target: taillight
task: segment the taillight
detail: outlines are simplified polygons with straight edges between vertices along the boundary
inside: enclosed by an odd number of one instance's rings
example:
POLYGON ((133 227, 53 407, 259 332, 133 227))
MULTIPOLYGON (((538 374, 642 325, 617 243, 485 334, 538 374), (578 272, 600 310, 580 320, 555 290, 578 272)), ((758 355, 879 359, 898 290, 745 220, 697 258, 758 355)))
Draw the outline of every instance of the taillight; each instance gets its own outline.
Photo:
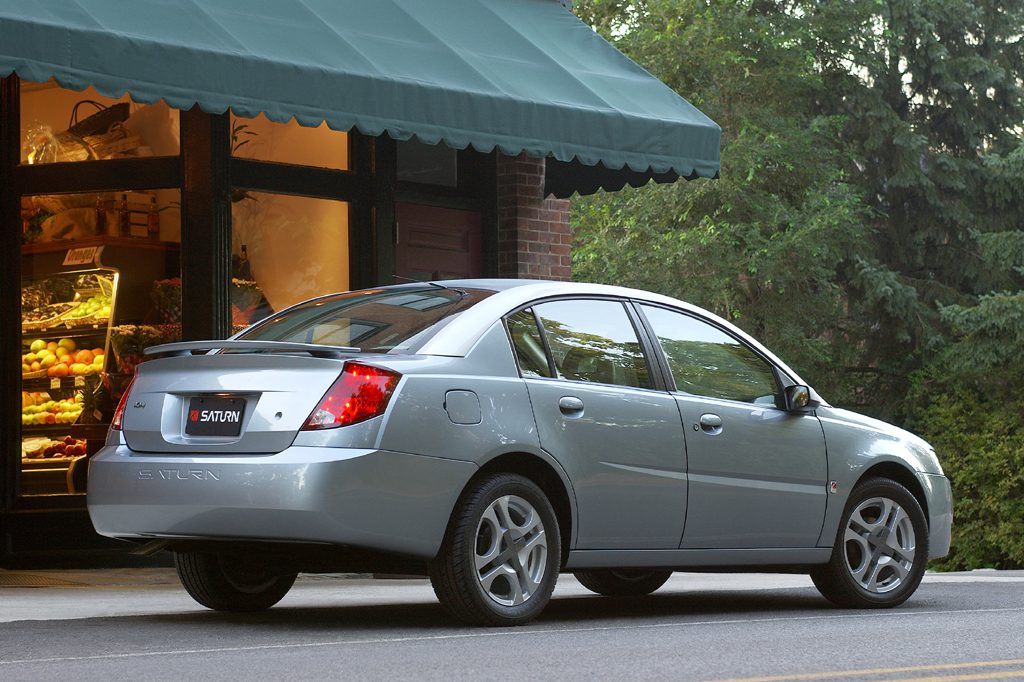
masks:
POLYGON ((314 430, 332 428, 358 423, 379 415, 383 414, 401 375, 395 372, 350 361, 346 363, 340 376, 329 389, 303 425, 302 430, 314 430))
POLYGON ((123 416, 129 394, 136 378, 134 375, 122 394, 111 421, 111 428, 115 430, 121 430, 122 426, 123 416))

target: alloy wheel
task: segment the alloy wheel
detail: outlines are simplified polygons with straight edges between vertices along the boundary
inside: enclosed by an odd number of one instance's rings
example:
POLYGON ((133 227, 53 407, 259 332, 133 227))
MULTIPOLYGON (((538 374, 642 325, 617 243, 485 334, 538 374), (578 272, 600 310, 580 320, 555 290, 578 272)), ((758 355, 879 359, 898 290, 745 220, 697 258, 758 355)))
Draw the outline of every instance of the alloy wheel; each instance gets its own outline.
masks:
POLYGON ((844 538, 844 549, 846 565, 852 578, 862 588, 868 592, 881 595, 897 589, 906 581, 913 567, 917 549, 915 533, 911 517, 897 502, 886 497, 873 497, 862 501, 850 515, 844 538))
POLYGON ((475 553, 475 568, 480 587, 491 600, 503 606, 517 606, 527 601, 541 588, 548 559, 547 539, 543 522, 537 510, 523 498, 515 495, 505 495, 494 500, 482 514, 476 532, 475 553))

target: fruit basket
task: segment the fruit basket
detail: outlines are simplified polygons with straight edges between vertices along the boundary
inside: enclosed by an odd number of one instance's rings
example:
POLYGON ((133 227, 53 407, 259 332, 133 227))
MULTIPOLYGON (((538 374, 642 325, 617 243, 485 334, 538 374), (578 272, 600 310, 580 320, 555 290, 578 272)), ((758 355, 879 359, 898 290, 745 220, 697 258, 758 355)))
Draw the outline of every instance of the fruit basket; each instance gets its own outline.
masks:
POLYGON ((110 296, 100 293, 96 293, 88 298, 79 301, 77 306, 62 314, 58 322, 68 328, 72 328, 97 324, 105 324, 110 319, 112 300, 110 296))
POLYGON ((23 313, 22 328, 23 332, 28 332, 46 329, 60 324, 63 317, 79 307, 80 302, 63 302, 46 305, 23 313))

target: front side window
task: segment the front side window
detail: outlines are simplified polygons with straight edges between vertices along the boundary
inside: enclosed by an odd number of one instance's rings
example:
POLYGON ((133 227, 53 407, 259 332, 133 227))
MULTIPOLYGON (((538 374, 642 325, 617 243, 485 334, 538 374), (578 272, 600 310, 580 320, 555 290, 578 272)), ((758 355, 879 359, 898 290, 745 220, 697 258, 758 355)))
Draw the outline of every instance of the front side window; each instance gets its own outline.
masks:
POLYGON ((315 299, 287 309, 244 332, 239 338, 245 340, 293 342, 326 345, 353 346, 367 352, 414 353, 430 337, 457 315, 493 293, 485 290, 463 290, 429 286, 422 288, 366 290, 315 299))
POLYGON ((773 373, 768 363, 741 342, 716 327, 689 315, 657 307, 642 305, 641 309, 651 325, 667 358, 677 390, 696 395, 752 403, 775 405, 777 388, 773 373))
POLYGON ((643 388, 652 388, 650 373, 636 332, 623 304, 617 301, 573 299, 540 304, 535 308, 544 330, 559 378, 570 380, 643 388))

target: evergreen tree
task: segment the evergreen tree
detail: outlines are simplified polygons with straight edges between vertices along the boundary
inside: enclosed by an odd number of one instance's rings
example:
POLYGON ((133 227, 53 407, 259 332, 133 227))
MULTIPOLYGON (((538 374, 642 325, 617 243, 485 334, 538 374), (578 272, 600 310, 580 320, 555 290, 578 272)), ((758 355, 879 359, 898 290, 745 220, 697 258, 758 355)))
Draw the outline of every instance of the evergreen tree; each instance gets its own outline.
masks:
MULTIPOLYGON (((1024 234, 1024 160, 1022 79, 1024 75, 1024 3, 1019 0, 856 0, 852 2, 801 3, 816 33, 815 57, 825 85, 820 111, 843 119, 840 143, 851 153, 848 176, 869 204, 873 252, 869 258, 857 258, 844 273, 850 297, 861 306, 855 317, 866 358, 872 358, 874 395, 890 397, 870 407, 886 415, 897 411, 908 375, 946 346, 954 313, 995 291, 1021 291, 1021 241, 1024 234), (946 316, 939 314, 943 306, 954 306, 946 316)), ((984 316, 989 306, 975 312, 984 316)))

